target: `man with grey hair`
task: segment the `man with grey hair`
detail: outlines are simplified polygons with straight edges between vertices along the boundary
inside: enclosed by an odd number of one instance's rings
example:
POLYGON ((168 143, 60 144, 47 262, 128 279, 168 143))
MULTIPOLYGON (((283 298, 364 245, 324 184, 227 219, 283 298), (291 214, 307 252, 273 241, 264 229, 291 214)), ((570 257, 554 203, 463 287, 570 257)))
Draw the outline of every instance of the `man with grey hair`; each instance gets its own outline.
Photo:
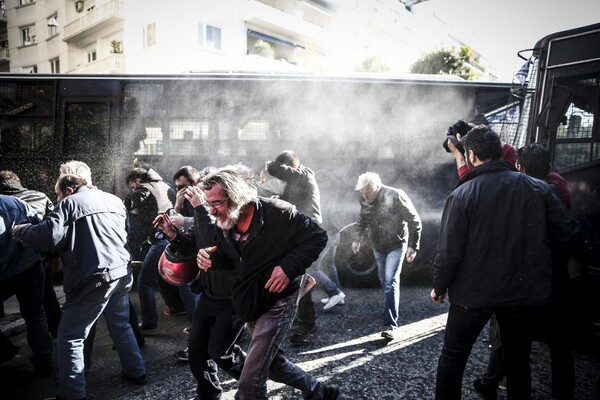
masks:
POLYGON ((419 246, 422 226, 420 218, 412 202, 403 190, 383 185, 379 175, 373 172, 366 172, 358 177, 355 189, 361 193, 358 233, 352 244, 352 249, 355 254, 360 250, 361 243, 365 240, 369 231, 375 259, 378 269, 378 276, 384 291, 385 310, 384 315, 384 329, 380 335, 387 340, 393 340, 395 336, 395 331, 398 327, 398 320, 400 289, 400 277, 404 258, 409 263, 415 259, 419 246))
POLYGON ((72 160, 64 163, 60 167, 60 175, 72 174, 81 176, 86 180, 89 187, 93 187, 91 168, 84 162, 75 160, 72 160))
POLYGON ((237 396, 242 400, 255 399, 267 399, 267 378, 298 388, 305 399, 337 399, 339 391, 336 387, 325 385, 292 363, 284 356, 281 345, 292 323, 296 310, 301 277, 309 266, 317 259, 327 242, 326 232, 311 218, 298 212, 293 205, 278 199, 259 198, 257 191, 257 179, 251 169, 239 164, 220 168, 204 177, 200 185, 206 198, 206 204, 217 223, 217 245, 198 250, 197 262, 200 269, 207 270, 212 267, 211 254, 217 251, 231 260, 238 272, 232 287, 232 301, 234 309, 240 318, 246 322, 251 338, 245 363, 240 376, 237 396))

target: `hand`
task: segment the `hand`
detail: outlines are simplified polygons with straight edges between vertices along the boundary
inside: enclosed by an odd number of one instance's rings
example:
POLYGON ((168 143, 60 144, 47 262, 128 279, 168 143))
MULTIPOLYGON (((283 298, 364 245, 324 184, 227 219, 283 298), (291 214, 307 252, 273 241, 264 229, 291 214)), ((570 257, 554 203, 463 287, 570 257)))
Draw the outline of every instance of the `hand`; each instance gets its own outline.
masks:
POLYGON ((176 226, 177 227, 182 227, 184 224, 184 220, 185 222, 183 215, 176 213, 176 214, 169 217, 172 224, 176 226))
POLYGON ((211 254, 217 251, 217 247, 214 246, 198 250, 196 261, 198 266, 200 270, 206 271, 212 267, 212 261, 210 258, 211 254))
POLYGON ((434 303, 443 304, 446 296, 446 294, 443 294, 439 296, 436 294, 435 289, 432 289, 431 294, 430 293, 431 298, 434 303))
POLYGON ((281 293, 289 284, 290 280, 285 273, 281 267, 282 266, 276 266, 273 271, 270 278, 265 285, 265 289, 272 293, 281 293))
POLYGON ((20 236, 19 238, 18 233, 22 228, 32 225, 29 223, 25 223, 27 224, 21 224, 13 226, 11 230, 12 238, 16 241, 21 241, 20 236))
POLYGON ((163 232, 167 237, 170 241, 176 237, 176 231, 169 217, 165 213, 161 213, 154 219, 153 223, 153 227, 163 232))
POLYGON ((191 205, 195 208, 201 205, 205 202, 205 197, 203 191, 197 186, 189 186, 185 188, 185 194, 184 192, 185 199, 189 201, 191 205))
POLYGON ((413 262, 416 256, 417 252, 415 249, 409 246, 407 249, 407 251, 405 257, 406 261, 409 263, 413 262))
POLYGON ((185 188, 179 189, 176 194, 176 198, 175 202, 174 207, 177 212, 181 212, 183 210, 183 206, 186 199, 185 194, 187 187, 185 188))
POLYGON ((361 247, 361 243, 358 241, 353 241, 351 247, 352 250, 354 254, 358 253, 359 252, 361 247))

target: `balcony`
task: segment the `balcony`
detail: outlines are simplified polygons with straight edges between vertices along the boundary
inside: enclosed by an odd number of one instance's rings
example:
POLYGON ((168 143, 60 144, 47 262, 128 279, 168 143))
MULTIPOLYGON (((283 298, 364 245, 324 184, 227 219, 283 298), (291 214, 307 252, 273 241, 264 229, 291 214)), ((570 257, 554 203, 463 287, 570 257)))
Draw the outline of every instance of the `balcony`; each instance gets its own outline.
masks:
POLYGON ((68 71, 68 73, 75 74, 114 74, 125 73, 125 58, 123 54, 112 54, 109 56, 84 65, 81 65, 72 70, 68 71))
POLYGON ((72 43, 80 41, 96 34, 107 27, 118 23, 122 23, 124 19, 124 0, 114 0, 84 13, 84 15, 65 26, 63 30, 63 41, 72 43))
POLYGON ((0 45, 0 62, 5 62, 10 60, 10 58, 9 47, 0 45))
POLYGON ((303 19, 301 15, 292 15, 255 0, 250 0, 247 5, 245 21, 250 29, 257 28, 259 30, 278 35, 291 39, 299 44, 304 44, 310 42, 319 46, 327 48, 331 46, 332 35, 328 30, 303 19))

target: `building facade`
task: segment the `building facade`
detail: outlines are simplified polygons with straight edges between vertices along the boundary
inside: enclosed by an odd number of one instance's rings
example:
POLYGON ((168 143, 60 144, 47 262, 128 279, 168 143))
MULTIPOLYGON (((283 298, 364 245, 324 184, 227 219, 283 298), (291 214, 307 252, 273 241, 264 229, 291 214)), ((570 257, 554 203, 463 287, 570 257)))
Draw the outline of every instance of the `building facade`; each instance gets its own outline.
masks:
POLYGON ((344 72, 361 71, 407 73, 412 63, 425 53, 441 46, 460 47, 460 42, 441 29, 434 29, 397 0, 178 0, 167 3, 156 0, 0 0, 0 71, 17 73, 146 74, 172 74, 213 71, 258 72, 344 72))

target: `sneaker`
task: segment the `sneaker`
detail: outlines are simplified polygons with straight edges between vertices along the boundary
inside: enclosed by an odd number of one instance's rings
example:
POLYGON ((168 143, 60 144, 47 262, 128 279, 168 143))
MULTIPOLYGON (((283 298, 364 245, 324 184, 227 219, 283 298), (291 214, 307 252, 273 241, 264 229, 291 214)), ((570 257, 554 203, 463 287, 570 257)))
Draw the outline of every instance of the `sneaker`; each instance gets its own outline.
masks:
POLYGON ((290 337, 291 344, 296 345, 300 345, 308 341, 317 328, 316 325, 310 326, 300 325, 290 337))
POLYGON ((184 310, 180 311, 176 311, 169 308, 164 310, 163 309, 163 314, 167 316, 178 316, 185 315, 188 313, 184 310))
POLYGON ((122 378, 137 385, 145 385, 148 381, 146 373, 138 377, 134 377, 124 374, 122 374, 122 378))
POLYGON ((482 379, 476 379, 473 383, 474 389, 480 399, 487 400, 497 400, 497 393, 496 389, 493 389, 484 383, 482 379))
POLYGON ((345 295, 344 293, 340 291, 339 293, 329 298, 328 302, 324 305, 324 310, 327 310, 333 307, 345 299, 345 295))
POLYGON ((339 391, 338 387, 325 385, 323 383, 323 395, 322 399, 325 400, 335 400, 337 399, 339 395, 339 391))
POLYGON ((186 349, 178 351, 175 354, 174 352, 174 357, 178 360, 182 362, 189 362, 189 348, 186 348, 186 349))
POLYGON ((391 327, 386 327, 384 331, 381 332, 381 337, 387 340, 393 340, 395 337, 394 333, 394 329, 391 327))
POLYGON ((153 325, 147 324, 142 322, 142 323, 139 324, 139 330, 144 334, 150 334, 155 332, 158 330, 158 326, 157 325, 153 325))
MULTIPOLYGON (((330 298, 328 297, 324 297, 326 298, 322 298, 321 301, 322 304, 327 304, 330 298)), ((336 304, 338 305, 344 305, 345 303, 345 299, 342 299, 341 301, 336 304)))
POLYGON ((188 334, 189 336, 190 332, 190 327, 186 327, 183 329, 183 333, 188 334))

